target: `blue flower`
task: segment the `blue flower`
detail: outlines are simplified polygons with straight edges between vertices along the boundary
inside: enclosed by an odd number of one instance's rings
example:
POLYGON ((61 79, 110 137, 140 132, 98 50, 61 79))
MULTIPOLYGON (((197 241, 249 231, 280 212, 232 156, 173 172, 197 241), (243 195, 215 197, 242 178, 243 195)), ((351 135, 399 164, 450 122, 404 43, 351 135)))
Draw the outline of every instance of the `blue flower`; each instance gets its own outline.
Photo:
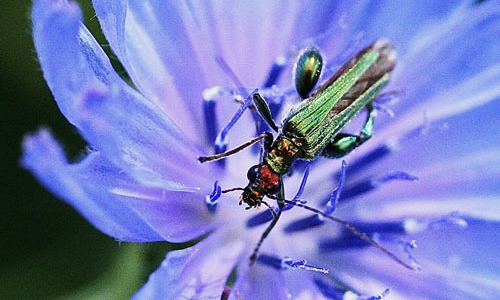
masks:
MULTIPOLYGON (((358 1, 312 1, 299 3, 256 1, 117 1, 93 0, 97 16, 111 47, 132 80, 133 88, 114 70, 108 58, 81 21, 81 12, 76 4, 62 0, 35 0, 32 13, 34 41, 43 73, 62 113, 79 131, 91 147, 85 157, 78 163, 68 164, 63 151, 46 128, 25 138, 22 162, 48 189, 74 207, 97 228, 121 241, 146 242, 157 241, 184 242, 209 234, 193 247, 171 252, 134 298, 191 299, 220 298, 230 276, 235 282, 223 292, 232 299, 334 299, 389 295, 390 299, 496 299, 500 297, 500 184, 500 109, 500 7, 495 0, 476 5, 470 1, 358 1), (379 113, 373 138, 348 156, 344 181, 339 160, 318 159, 311 165, 309 178, 300 199, 306 199, 308 205, 322 209, 339 182, 343 185, 334 216, 352 223, 406 262, 421 265, 420 272, 405 269, 376 248, 368 247, 365 241, 329 221, 306 230, 311 213, 297 207, 285 212, 262 246, 257 264, 250 266, 248 259, 266 226, 257 218, 268 211, 244 210, 235 193, 223 194, 212 209, 206 206, 205 197, 213 192, 215 179, 224 188, 245 185, 247 168, 259 162, 258 155, 250 148, 226 159, 224 164, 212 163, 200 164, 195 157, 212 153, 215 133, 229 121, 240 105, 232 97, 232 74, 220 65, 225 62, 246 87, 257 87, 285 112, 294 99, 291 72, 295 52, 311 44, 320 47, 330 73, 351 55, 377 38, 387 38, 397 47, 398 59, 385 100, 401 99, 397 102, 377 100, 379 113), (273 65, 276 73, 264 84, 273 65)), ((227 135, 230 148, 254 137, 254 122, 249 113, 241 118, 227 135)), ((301 184, 303 168, 294 166, 295 173, 285 179, 286 195, 294 195, 301 184)))

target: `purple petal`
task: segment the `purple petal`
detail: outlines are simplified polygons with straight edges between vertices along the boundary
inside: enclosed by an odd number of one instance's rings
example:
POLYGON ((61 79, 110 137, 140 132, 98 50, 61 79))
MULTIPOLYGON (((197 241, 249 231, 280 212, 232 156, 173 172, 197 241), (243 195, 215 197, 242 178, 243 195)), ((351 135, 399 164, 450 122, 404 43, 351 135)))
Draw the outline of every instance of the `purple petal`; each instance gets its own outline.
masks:
POLYGON ((201 96, 204 89, 215 85, 230 86, 234 85, 216 62, 216 57, 222 57, 242 80, 245 86, 254 86, 262 83, 277 56, 288 53, 295 44, 324 31, 337 21, 335 12, 341 9, 332 2, 309 2, 292 5, 285 3, 277 2, 270 5, 267 1, 209 2, 172 2, 167 5, 160 1, 131 1, 126 5, 116 1, 93 0, 94 5, 103 29, 112 47, 140 91, 151 101, 157 104, 192 139, 201 143, 203 139, 199 129, 202 120, 201 109, 201 96), (268 28, 280 28, 279 35, 268 28))
POLYGON ((48 131, 43 130, 35 135, 26 138, 23 144, 24 150, 22 161, 23 166, 32 171, 39 180, 50 190, 59 197, 63 199, 76 209, 95 226, 107 234, 120 240, 141 242, 166 240, 174 242, 183 242, 197 237, 211 229, 209 214, 201 209, 203 197, 192 193, 174 192, 161 189, 141 186, 132 178, 110 163, 98 152, 91 153, 83 161, 72 165, 68 164, 62 151, 48 131), (200 201, 188 201, 196 198, 200 201))
POLYGON ((163 187, 172 190, 193 190, 195 184, 204 184, 203 179, 206 171, 194 172, 199 166, 195 158, 201 151, 188 142, 186 138, 177 128, 156 106, 145 99, 130 87, 115 73, 101 48, 80 22, 80 12, 78 7, 65 1, 49 2, 40 0, 35 2, 33 10, 34 36, 36 46, 45 77, 62 111, 71 123, 78 127, 85 139, 116 165, 119 165, 144 184, 163 187))
POLYGON ((389 262, 381 263, 385 259, 369 251, 358 255, 343 267, 349 270, 349 275, 367 282, 376 282, 381 285, 389 286, 394 291, 390 294, 409 299, 498 299, 500 295, 500 288, 498 270, 500 263, 496 249, 500 248, 499 239, 500 224, 479 220, 468 219, 469 228, 463 229, 457 228, 450 225, 431 229, 415 237, 419 246, 412 252, 418 257, 423 269, 417 272, 405 270, 389 262), (368 279, 366 274, 370 274, 368 279))
POLYGON ((190 35, 184 27, 183 21, 174 2, 168 5, 146 1, 135 2, 131 1, 126 5, 118 1, 101 1, 95 0, 94 5, 103 29, 113 49, 136 85, 149 101, 153 102, 162 110, 195 141, 202 142, 202 136, 199 129, 202 124, 201 96, 203 89, 207 87, 201 74, 199 59, 189 39, 190 35), (168 32, 165 27, 170 27, 168 32))
POLYGON ((220 298, 226 282, 232 270, 236 265, 241 252, 244 248, 244 242, 232 239, 227 236, 228 232, 217 232, 192 247, 181 250, 169 252, 161 265, 155 272, 151 274, 146 284, 134 295, 133 299, 213 299, 220 298))
POLYGON ((257 263, 251 266, 247 263, 247 258, 245 258, 238 271, 239 275, 233 287, 233 299, 238 299, 239 295, 244 299, 253 299, 257 300, 274 299, 288 299, 286 284, 283 271, 277 270, 270 267, 261 265, 257 263))

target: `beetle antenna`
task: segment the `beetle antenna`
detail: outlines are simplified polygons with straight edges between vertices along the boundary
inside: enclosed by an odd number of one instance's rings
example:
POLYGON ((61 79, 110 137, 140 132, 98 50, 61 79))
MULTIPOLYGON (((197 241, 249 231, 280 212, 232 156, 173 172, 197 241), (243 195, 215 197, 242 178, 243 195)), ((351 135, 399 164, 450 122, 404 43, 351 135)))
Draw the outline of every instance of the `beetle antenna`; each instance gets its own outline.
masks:
POLYGON ((221 193, 227 193, 229 192, 241 190, 242 191, 245 189, 241 187, 234 187, 232 188, 226 189, 221 191, 221 193))
POLYGON ((406 263, 399 258, 393 253, 385 248, 380 244, 366 234, 349 223, 345 221, 327 214, 317 209, 301 203, 299 202, 284 199, 280 199, 271 196, 271 198, 281 201, 287 204, 300 207, 310 211, 328 219, 337 223, 341 225, 349 230, 358 236, 362 239, 370 244, 384 253, 397 263, 410 270, 416 270, 412 266, 406 263))

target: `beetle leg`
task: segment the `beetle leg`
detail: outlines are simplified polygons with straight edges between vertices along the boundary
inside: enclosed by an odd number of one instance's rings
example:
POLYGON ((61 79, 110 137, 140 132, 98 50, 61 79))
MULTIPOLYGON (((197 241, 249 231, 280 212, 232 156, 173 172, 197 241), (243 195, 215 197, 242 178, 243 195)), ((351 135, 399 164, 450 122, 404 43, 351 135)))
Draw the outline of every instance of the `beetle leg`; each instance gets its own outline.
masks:
POLYGON ((378 112, 374 108, 372 103, 369 103, 366 107, 368 111, 367 117, 363 127, 359 134, 357 135, 342 133, 337 134, 331 143, 327 144, 327 145, 323 150, 320 155, 329 158, 339 158, 344 156, 348 154, 353 150, 371 138, 373 133, 374 125, 374 120, 378 112))

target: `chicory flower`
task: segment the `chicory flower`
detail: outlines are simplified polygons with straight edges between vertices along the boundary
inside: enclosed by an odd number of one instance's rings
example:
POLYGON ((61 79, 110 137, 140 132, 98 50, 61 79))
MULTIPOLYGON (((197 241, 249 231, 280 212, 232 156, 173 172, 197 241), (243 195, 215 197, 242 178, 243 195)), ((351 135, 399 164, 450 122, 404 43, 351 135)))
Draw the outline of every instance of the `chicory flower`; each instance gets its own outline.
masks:
MULTIPOLYGON (((500 7, 495 0, 476 5, 470 1, 402 1, 315 1, 291 3, 283 1, 94 1, 95 11, 111 47, 132 80, 133 87, 117 74, 104 52, 81 22, 81 12, 75 3, 64 0, 35 0, 32 13, 34 41, 43 73, 61 111, 91 146, 83 160, 70 164, 47 128, 25 138, 22 162, 48 189, 75 208, 97 228, 120 241, 145 242, 159 241, 184 242, 208 235, 192 247, 171 252, 134 298, 198 299, 226 297, 233 299, 333 299, 365 297, 401 299, 497 299, 500 295, 499 224, 500 124, 500 7), (375 102, 379 111, 373 138, 348 156, 345 167, 339 160, 316 159, 311 166, 307 184, 301 188, 304 167, 297 165, 285 180, 286 196, 297 194, 311 206, 323 209, 333 190, 337 191, 335 216, 356 226, 406 262, 421 266, 419 272, 405 269, 380 251, 328 220, 316 227, 302 225, 312 214, 297 207, 284 212, 277 226, 263 243, 257 264, 250 265, 248 259, 266 226, 259 219, 266 211, 245 210, 240 206, 237 193, 224 194, 213 203, 219 188, 245 185, 247 169, 259 161, 258 151, 246 149, 220 163, 199 164, 196 157, 213 153, 215 134, 230 120, 240 105, 233 97, 244 97, 239 81, 246 87, 258 87, 274 107, 285 113, 298 97, 292 88, 293 53, 313 44, 321 49, 331 73, 351 55, 377 38, 388 38, 397 48, 398 60, 385 96, 375 102)), ((218 146, 232 148, 255 136, 254 121, 249 113, 241 118, 218 146)))

